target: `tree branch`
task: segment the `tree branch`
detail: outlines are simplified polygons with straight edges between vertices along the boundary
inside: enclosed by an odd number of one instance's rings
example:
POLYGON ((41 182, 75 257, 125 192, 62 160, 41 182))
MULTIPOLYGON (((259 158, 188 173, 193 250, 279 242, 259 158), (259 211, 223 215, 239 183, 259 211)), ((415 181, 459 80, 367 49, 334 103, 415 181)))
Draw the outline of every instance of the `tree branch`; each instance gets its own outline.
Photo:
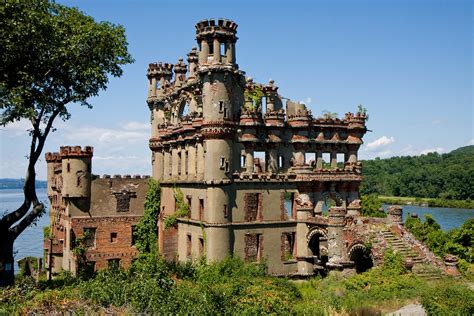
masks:
POLYGON ((32 211, 28 213, 28 215, 21 220, 21 222, 14 226, 9 229, 10 234, 12 234, 14 240, 20 234, 30 225, 34 222, 37 217, 43 213, 44 209, 44 204, 42 203, 38 203, 33 206, 33 207, 32 211))

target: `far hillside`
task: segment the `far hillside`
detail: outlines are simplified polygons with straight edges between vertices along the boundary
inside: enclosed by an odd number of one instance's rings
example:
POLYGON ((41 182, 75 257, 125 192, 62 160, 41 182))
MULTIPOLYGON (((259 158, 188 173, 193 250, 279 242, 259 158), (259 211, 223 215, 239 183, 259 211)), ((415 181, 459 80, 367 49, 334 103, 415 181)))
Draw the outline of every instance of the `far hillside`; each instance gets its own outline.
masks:
POLYGON ((417 156, 394 157, 386 159, 377 158, 373 160, 369 160, 363 161, 363 172, 364 178, 361 188, 361 194, 365 195, 373 193, 386 196, 422 197, 458 200, 474 200, 474 146, 465 146, 457 149, 445 154, 431 153, 425 155, 417 156))

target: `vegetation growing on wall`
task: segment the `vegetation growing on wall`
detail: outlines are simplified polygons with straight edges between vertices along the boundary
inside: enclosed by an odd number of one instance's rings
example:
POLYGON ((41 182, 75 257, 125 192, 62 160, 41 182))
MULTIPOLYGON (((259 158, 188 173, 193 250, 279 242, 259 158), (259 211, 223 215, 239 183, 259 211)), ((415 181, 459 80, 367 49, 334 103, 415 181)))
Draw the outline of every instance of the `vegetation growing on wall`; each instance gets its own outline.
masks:
POLYGON ((361 187, 361 194, 365 195, 373 193, 387 196, 424 197, 444 199, 465 200, 474 200, 474 146, 466 146, 445 154, 431 153, 419 156, 394 157, 387 159, 379 159, 363 161, 363 174, 364 178, 361 187))
POLYGON ((263 90, 261 87, 257 86, 253 86, 252 89, 245 89, 244 94, 245 99, 251 99, 252 101, 253 107, 249 108, 249 105, 245 104, 246 109, 251 112, 253 112, 262 106, 262 99, 264 96, 263 90))
POLYGON ((175 202, 175 207, 176 211, 172 214, 165 217, 164 223, 165 229, 167 229, 173 227, 177 224, 177 219, 181 217, 185 217, 189 216, 190 211, 189 206, 184 200, 184 195, 180 188, 174 188, 175 202))
POLYGON ((133 234, 136 246, 140 253, 149 253, 156 250, 158 230, 157 229, 157 225, 160 208, 160 183, 151 177, 148 182, 148 189, 145 200, 144 207, 144 213, 139 223, 135 226, 133 234))

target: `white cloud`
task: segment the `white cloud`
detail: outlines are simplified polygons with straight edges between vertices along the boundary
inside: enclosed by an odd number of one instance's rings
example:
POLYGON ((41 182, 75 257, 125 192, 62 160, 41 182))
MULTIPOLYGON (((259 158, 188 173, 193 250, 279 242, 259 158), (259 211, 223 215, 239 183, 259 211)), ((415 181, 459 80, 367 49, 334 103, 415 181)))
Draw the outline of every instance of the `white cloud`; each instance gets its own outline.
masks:
POLYGON ((21 119, 23 120, 13 122, 8 124, 5 126, 0 127, 1 133, 2 131, 1 135, 10 136, 17 136, 26 135, 27 130, 31 129, 32 127, 31 123, 27 120, 25 119, 21 119))
POLYGON ((437 148, 425 149, 421 151, 420 150, 420 155, 424 155, 429 153, 438 152, 436 153, 441 153, 445 152, 445 149, 441 147, 435 147, 437 148))
POLYGON ((366 147, 369 150, 374 150, 380 147, 389 145, 390 144, 395 142, 395 141, 394 137, 392 137, 382 136, 374 141, 367 144, 366 147))
POLYGON ((150 123, 141 122, 131 121, 133 122, 129 122, 124 125, 124 129, 127 130, 131 131, 140 130, 149 131, 151 127, 150 128, 150 123))
POLYGON ((311 97, 307 97, 303 103, 306 103, 304 104, 308 105, 312 103, 312 98, 311 97))
POLYGON ((469 145, 474 145, 474 139, 472 139, 466 144, 469 145))
POLYGON ((114 143, 118 146, 124 143, 128 143, 129 144, 133 143, 146 142, 150 136, 150 134, 145 132, 134 131, 118 129, 112 129, 93 127, 84 127, 69 131, 65 134, 65 138, 69 141, 82 142, 89 144, 108 144, 110 145, 114 143))

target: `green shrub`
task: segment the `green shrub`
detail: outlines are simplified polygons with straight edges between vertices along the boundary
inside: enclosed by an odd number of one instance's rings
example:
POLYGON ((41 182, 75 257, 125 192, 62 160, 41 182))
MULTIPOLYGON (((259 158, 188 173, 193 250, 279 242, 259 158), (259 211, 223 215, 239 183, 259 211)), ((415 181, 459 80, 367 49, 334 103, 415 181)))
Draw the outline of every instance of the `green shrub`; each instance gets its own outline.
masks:
POLYGON ((428 315, 474 315, 474 291, 466 286, 457 282, 444 280, 443 282, 439 282, 434 286, 428 288, 423 291, 421 297, 421 302, 428 315))

